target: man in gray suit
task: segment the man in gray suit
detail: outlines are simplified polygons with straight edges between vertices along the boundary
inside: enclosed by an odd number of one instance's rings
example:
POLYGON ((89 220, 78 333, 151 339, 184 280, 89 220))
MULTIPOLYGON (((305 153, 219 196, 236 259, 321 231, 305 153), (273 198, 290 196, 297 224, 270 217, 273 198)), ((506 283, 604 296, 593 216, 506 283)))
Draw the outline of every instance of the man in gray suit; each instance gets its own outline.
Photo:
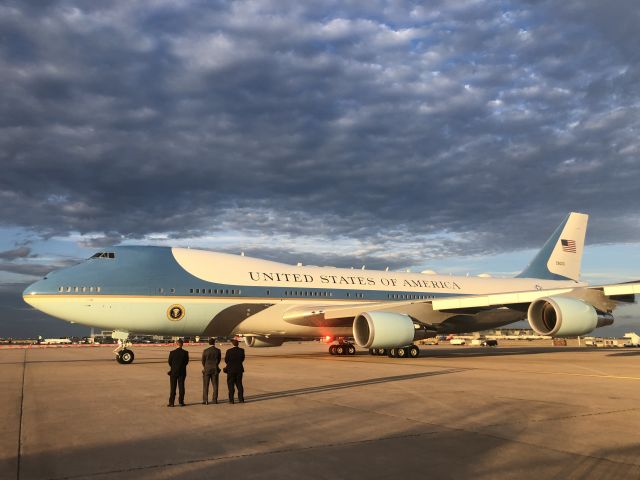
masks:
POLYGON ((215 338, 209 338, 209 347, 202 352, 203 378, 203 404, 205 405, 209 404, 208 399, 209 383, 213 383, 213 390, 212 403, 217 404, 218 402, 218 394, 219 374, 220 370, 219 365, 221 361, 221 351, 215 345, 215 338))

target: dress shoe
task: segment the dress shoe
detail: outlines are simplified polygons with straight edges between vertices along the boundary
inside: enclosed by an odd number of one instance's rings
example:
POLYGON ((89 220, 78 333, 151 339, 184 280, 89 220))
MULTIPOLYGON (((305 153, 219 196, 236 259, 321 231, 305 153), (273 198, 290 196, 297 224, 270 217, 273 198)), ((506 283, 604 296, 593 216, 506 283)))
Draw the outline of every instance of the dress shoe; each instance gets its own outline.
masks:
POLYGON ((167 404, 167 407, 174 407, 174 404, 167 404))
POLYGON ((239 403, 245 403, 244 399, 239 399, 239 403))
POLYGON ((184 403, 180 403, 180 407, 184 407, 186 405, 184 403))
POLYGON ((234 404, 235 403, 233 399, 230 399, 229 402, 230 404, 234 404))

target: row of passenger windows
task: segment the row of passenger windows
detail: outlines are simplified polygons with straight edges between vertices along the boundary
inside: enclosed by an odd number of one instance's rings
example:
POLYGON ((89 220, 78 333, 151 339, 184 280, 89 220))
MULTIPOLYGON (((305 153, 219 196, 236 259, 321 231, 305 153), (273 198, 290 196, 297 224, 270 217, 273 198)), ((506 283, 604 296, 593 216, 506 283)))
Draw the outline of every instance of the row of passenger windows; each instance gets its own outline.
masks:
MULTIPOLYGON (((333 297, 333 292, 321 291, 297 291, 285 291, 283 296, 310 296, 329 297, 333 297)), ((352 295, 357 298, 364 298, 364 294, 357 292, 352 294, 351 292, 346 292, 345 297, 351 297, 352 295)), ((270 291, 267 289, 267 295, 270 295, 270 291)))
MULTIPOLYGON (((283 296, 312 296, 331 297, 333 296, 332 292, 320 291, 321 292, 315 291, 285 291, 283 296)), ((267 289, 267 295, 270 295, 270 291, 267 289)))
POLYGON ((101 287, 88 286, 81 286, 83 287, 75 286, 60 286, 58 289, 59 292, 63 293, 91 293, 95 292, 97 293, 101 292, 101 287))
POLYGON ((198 288, 194 289, 190 289, 190 293, 201 294, 224 295, 237 295, 241 294, 241 290, 237 289, 210 289, 198 288))
MULTIPOLYGON (((282 296, 305 297, 333 297, 333 292, 321 291, 314 291, 295 290, 291 291, 284 291, 282 296)), ((194 288, 190 289, 190 293, 195 294, 224 295, 240 295, 242 290, 236 289, 214 289, 194 288)), ((388 294, 388 298, 393 299, 428 299, 435 298, 435 296, 411 294, 388 294)), ((364 298, 364 293, 360 292, 346 292, 345 296, 347 297, 364 298)), ((164 293, 164 289, 159 287, 158 292, 160 293, 164 293)), ((171 287, 170 292, 175 294, 175 289, 171 287)), ((266 295, 271 295, 270 290, 266 290, 266 295)))
MULTIPOLYGON (((240 295, 242 290, 236 289, 219 289, 191 288, 189 293, 194 294, 225 295, 240 295)), ((101 293, 101 287, 97 286, 60 286, 57 290, 61 293, 101 293)), ((294 290, 284 292, 284 296, 311 297, 333 297, 333 293, 325 291, 312 291, 294 290)), ((388 294, 388 299, 431 299, 436 297, 428 295, 404 294, 388 294)), ((356 298, 364 298, 364 293, 356 292, 352 295, 356 298)), ((158 293, 165 293, 165 288, 157 288, 158 293)), ((170 288, 169 291, 172 295, 176 292, 176 288, 170 288)), ((350 297, 352 294, 351 292, 346 292, 346 297, 350 297)), ((265 294, 270 295, 270 290, 267 290, 265 294)))
POLYGON ((404 294, 388 294, 388 298, 393 299, 429 299, 436 298, 433 296, 426 295, 404 294))
MULTIPOLYGON (((333 297, 333 292, 319 291, 285 291, 283 296, 312 296, 329 297, 333 297)), ((433 296, 426 295, 406 294, 388 294, 388 298, 393 299, 427 299, 436 298, 433 296)), ((360 292, 346 292, 345 295, 347 297, 364 298, 364 293, 360 292)), ((270 295, 270 291, 267 289, 267 295, 270 295)))

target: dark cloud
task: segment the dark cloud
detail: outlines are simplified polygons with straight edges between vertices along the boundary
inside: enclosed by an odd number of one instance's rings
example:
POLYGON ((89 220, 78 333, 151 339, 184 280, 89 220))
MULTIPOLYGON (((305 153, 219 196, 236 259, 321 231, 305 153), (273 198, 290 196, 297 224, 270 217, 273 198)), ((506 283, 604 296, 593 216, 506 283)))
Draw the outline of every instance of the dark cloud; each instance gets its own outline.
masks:
POLYGON ((40 277, 65 263, 56 263, 56 265, 50 265, 36 262, 38 260, 32 260, 38 256, 31 253, 31 248, 27 246, 23 245, 10 250, 0 252, 0 272, 7 272, 36 277, 40 277))
POLYGON ((38 277, 42 277, 54 269, 52 266, 33 264, 20 264, 5 262, 0 262, 0 271, 2 271, 38 277))
POLYGON ((59 258, 52 262, 32 261, 20 261, 14 262, 0 261, 0 272, 6 272, 29 276, 36 278, 44 277, 48 273, 55 270, 73 265, 79 262, 77 259, 65 259, 59 258))
MULTIPOLYGON (((96 247, 160 233, 172 238, 195 237, 228 229, 250 234, 348 238, 398 251, 420 240, 425 246, 416 256, 495 252, 539 245, 569 210, 592 213, 589 242, 637 241, 640 224, 634 201, 640 179, 638 29, 639 6, 633 1, 612 5, 599 2, 530 2, 432 3, 424 7, 411 2, 328 2, 310 5, 298 2, 116 2, 87 4, 64 1, 43 3, 4 2, 0 16, 0 101, 4 107, 0 120, 0 216, 4 225, 22 226, 46 236, 77 232, 94 234, 84 245, 96 247)), ((380 266, 389 258, 375 253, 358 257, 380 266)), ((337 264, 350 263, 352 258, 335 258, 337 264)))
POLYGON ((25 258, 29 256, 31 251, 30 247, 21 246, 13 249, 0 252, 0 259, 9 260, 14 260, 20 258, 25 258))
POLYGON ((88 248, 97 248, 116 245, 122 241, 122 235, 118 234, 106 234, 96 237, 88 237, 84 238, 77 243, 81 246, 88 248))

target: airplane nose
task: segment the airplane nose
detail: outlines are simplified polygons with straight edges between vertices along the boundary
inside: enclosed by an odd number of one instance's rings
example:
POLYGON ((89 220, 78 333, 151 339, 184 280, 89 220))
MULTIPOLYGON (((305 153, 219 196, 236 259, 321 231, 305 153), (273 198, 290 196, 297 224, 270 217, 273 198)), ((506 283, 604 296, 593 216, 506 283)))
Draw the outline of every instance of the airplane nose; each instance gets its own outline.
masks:
POLYGON ((28 286, 23 292, 23 299, 26 303, 31 304, 31 303, 30 299, 37 294, 38 289, 37 286, 40 281, 38 281, 28 286))
POLYGON ((36 282, 28 286, 23 292, 23 300, 28 304, 32 305, 32 301, 38 294, 42 293, 46 293, 45 279, 36 282))

